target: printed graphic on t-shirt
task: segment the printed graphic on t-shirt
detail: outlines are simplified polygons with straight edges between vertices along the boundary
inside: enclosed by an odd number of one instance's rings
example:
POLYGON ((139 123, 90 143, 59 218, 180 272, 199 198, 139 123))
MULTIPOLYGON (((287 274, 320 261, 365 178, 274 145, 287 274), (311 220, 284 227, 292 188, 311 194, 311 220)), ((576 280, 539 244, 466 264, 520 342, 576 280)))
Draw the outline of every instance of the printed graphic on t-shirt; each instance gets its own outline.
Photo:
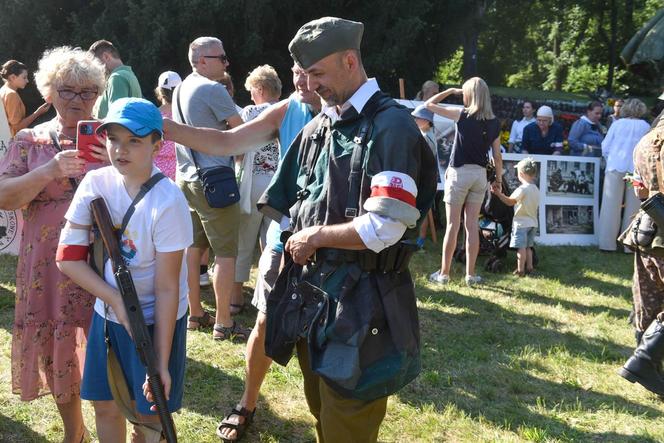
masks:
POLYGON ((137 248, 132 239, 128 238, 123 235, 121 247, 121 254, 125 262, 125 266, 129 266, 137 253, 137 248))

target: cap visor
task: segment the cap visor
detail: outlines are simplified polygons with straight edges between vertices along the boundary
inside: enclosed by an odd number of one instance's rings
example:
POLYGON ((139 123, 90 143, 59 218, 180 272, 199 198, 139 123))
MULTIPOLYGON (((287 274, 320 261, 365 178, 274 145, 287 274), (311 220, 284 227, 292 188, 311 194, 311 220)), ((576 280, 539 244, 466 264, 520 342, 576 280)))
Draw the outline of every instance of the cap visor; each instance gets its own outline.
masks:
POLYGON ((97 128, 97 134, 107 129, 109 124, 118 124, 126 129, 134 135, 138 137, 144 137, 154 132, 158 132, 161 136, 162 132, 157 129, 150 128, 128 119, 122 118, 117 118, 119 119, 106 120, 97 128))

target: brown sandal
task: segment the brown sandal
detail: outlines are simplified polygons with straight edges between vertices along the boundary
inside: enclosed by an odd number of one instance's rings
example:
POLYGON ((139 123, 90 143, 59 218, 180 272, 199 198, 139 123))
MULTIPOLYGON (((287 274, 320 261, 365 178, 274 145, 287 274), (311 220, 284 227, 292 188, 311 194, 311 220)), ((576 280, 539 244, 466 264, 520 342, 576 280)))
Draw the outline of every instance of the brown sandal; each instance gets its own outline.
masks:
POLYGON ((209 327, 214 326, 215 322, 215 318, 208 312, 204 310, 204 314, 201 316, 194 316, 190 315, 188 318, 188 322, 187 329, 190 330, 196 330, 209 327))
POLYGON ((229 327, 225 327, 220 324, 215 324, 213 328, 213 340, 230 340, 233 342, 246 342, 251 332, 251 328, 246 328, 240 325, 237 321, 233 321, 233 325, 229 327))

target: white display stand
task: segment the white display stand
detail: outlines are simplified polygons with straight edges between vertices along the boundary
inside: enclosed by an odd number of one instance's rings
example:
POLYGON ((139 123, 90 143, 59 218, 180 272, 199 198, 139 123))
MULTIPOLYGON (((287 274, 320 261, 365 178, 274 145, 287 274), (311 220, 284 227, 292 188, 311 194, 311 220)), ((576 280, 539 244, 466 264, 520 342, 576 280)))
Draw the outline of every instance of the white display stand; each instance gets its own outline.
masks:
MULTIPOLYGON (((7 254, 18 255, 22 226, 22 219, 20 211, 10 211, 0 210, 0 254, 7 254)), ((11 135, 4 107, 0 102, 0 159, 6 154, 11 135)))
POLYGON ((600 158, 572 156, 512 154, 507 153, 502 155, 508 186, 513 190, 518 184, 515 168, 516 162, 530 155, 539 165, 539 173, 536 183, 540 190, 539 221, 539 231, 536 240, 538 244, 553 245, 598 245, 597 227, 599 220, 599 198, 600 158))

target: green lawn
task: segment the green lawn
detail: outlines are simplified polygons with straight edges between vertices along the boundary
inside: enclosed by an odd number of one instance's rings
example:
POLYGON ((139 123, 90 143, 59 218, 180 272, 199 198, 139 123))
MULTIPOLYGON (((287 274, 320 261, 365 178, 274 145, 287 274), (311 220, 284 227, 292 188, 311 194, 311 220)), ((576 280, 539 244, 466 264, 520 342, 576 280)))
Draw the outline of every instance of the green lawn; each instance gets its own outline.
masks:
MULTIPOLYGON (((416 255, 413 266, 419 300, 422 334, 423 372, 417 380, 389 400, 388 412, 379 437, 384 442, 513 442, 524 441, 547 442, 565 441, 584 442, 664 442, 664 404, 639 386, 633 385, 616 375, 616 370, 631 353, 634 338, 626 319, 630 309, 632 257, 620 254, 601 254, 592 248, 563 247, 538 249, 540 257, 539 277, 518 279, 509 273, 485 275, 486 285, 470 289, 461 284, 461 269, 454 269, 455 284, 439 289, 426 281, 426 277, 439 263, 438 248, 428 244, 426 253, 416 255)), ((212 341, 210 331, 188 335, 188 370, 183 411, 175 416, 181 442, 217 442, 215 426, 239 398, 242 390, 244 345, 212 341)), ((54 402, 47 397, 28 404, 19 402, 10 392, 10 352, 15 260, 0 256, 0 442, 59 442, 63 435, 54 402)), ((302 393, 302 381, 295 361, 285 368, 274 365, 266 380, 255 421, 245 442, 303 442, 315 439, 302 393)), ((85 404, 86 423, 93 430, 92 408, 85 404)), ((241 318, 246 324, 254 321, 252 310, 241 318)), ((515 259, 511 253, 505 269, 513 269, 515 259)))

